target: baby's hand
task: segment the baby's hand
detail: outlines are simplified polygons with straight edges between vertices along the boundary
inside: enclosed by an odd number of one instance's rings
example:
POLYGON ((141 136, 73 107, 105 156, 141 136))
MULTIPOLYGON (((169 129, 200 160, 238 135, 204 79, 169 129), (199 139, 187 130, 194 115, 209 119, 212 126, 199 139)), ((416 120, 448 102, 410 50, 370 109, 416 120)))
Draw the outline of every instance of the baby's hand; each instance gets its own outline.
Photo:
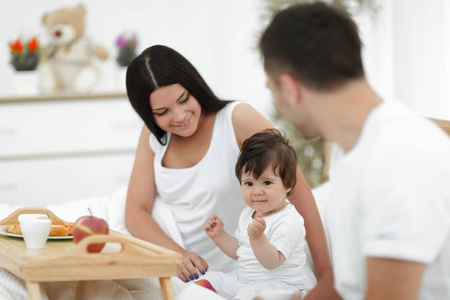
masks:
POLYGON ((257 239, 262 236, 266 227, 266 224, 261 214, 260 213, 256 213, 254 220, 248 227, 248 235, 250 239, 257 239))
POLYGON ((214 238, 218 236, 224 232, 224 225, 222 221, 217 215, 213 215, 204 223, 203 228, 208 236, 212 238, 214 238))

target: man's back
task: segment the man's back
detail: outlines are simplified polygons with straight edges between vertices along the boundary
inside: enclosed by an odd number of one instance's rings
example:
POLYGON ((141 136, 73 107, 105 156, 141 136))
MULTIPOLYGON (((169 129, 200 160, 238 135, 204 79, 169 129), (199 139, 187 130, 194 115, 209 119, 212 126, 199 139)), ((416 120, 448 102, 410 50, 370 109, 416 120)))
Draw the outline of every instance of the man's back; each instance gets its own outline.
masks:
POLYGON ((425 271, 420 292, 420 299, 442 299, 450 297, 450 183, 450 140, 446 134, 429 121, 416 116, 410 111, 396 102, 384 102, 373 110, 366 121, 361 135, 355 146, 345 154, 338 149, 333 153, 330 177, 332 201, 330 211, 330 224, 336 285, 337 289, 345 299, 363 299, 366 291, 366 257, 396 259, 427 264, 425 271))

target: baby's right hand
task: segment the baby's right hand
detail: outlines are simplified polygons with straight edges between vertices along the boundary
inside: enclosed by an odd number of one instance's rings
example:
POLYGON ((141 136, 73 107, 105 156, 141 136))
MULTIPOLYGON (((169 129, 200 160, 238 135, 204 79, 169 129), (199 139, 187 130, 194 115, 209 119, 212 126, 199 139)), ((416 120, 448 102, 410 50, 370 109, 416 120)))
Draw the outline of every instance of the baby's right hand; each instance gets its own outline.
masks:
POLYGON ((223 230, 224 225, 221 219, 216 215, 213 215, 204 223, 203 228, 208 236, 212 238, 214 238, 218 236, 225 231, 223 230))

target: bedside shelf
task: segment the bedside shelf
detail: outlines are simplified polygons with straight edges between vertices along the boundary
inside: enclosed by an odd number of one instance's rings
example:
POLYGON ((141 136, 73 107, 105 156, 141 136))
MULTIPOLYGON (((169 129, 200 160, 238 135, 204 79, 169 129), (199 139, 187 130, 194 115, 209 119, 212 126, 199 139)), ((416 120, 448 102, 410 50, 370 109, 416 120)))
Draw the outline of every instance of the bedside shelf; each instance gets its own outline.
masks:
POLYGON ((29 94, 5 95, 0 95, 0 104, 5 103, 11 103, 34 102, 56 101, 73 100, 83 100, 104 99, 109 100, 116 99, 120 99, 127 98, 126 92, 122 91, 106 91, 104 92, 98 91, 94 93, 79 93, 59 92, 44 94, 37 94, 33 95, 29 94))
POLYGON ((143 123, 133 109, 124 93, 96 93, 79 95, 75 94, 56 94, 48 95, 0 97, 0 161, 0 203, 13 205, 40 206, 74 200, 97 195, 108 194, 128 184, 136 148, 143 123))

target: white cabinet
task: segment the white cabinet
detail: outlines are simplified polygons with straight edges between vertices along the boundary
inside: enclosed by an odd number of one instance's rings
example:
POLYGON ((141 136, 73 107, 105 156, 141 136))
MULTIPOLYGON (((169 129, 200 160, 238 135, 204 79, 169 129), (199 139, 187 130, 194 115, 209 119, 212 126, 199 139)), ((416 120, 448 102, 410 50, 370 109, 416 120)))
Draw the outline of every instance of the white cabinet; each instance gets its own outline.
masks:
POLYGON ((0 99, 0 203, 15 205, 40 206, 85 198, 85 197, 108 194, 128 184, 138 140, 143 124, 129 103, 125 94, 103 94, 99 95, 73 96, 48 99, 41 97, 30 99, 0 99))

